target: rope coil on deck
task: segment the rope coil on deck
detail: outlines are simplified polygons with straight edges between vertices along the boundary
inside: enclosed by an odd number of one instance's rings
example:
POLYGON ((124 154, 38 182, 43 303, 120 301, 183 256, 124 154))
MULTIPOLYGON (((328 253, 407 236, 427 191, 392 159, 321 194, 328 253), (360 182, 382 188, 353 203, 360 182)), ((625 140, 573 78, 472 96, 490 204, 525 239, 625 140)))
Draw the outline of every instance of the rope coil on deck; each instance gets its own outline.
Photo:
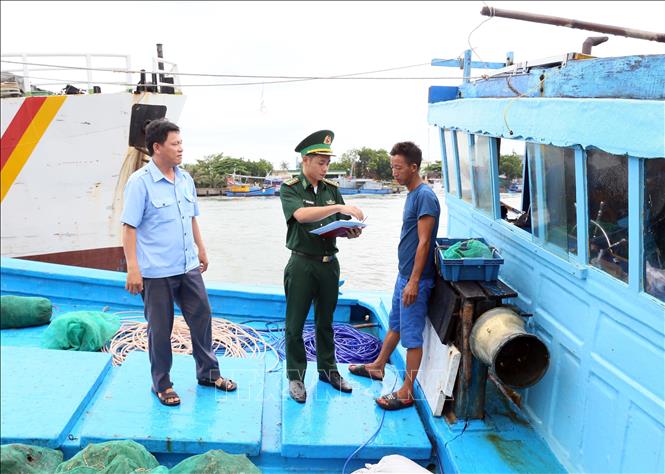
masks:
MULTIPOLYGON (((269 350, 273 351, 279 359, 279 353, 259 332, 248 326, 236 324, 221 318, 212 318, 212 347, 215 353, 222 354, 226 357, 239 358, 254 358, 262 356, 269 350)), ((122 364, 129 353, 137 350, 147 352, 148 348, 147 322, 137 320, 136 316, 143 313, 135 312, 121 312, 116 314, 123 314, 121 327, 113 337, 107 347, 102 350, 111 354, 113 358, 113 365, 117 366, 122 364)), ((171 338, 172 352, 178 354, 192 354, 191 338, 189 328, 182 316, 175 316, 171 338)))
MULTIPOLYGON (((380 352, 382 344, 380 340, 374 336, 368 333, 360 331, 349 324, 341 323, 333 323, 335 354, 338 363, 368 363, 374 361, 380 352)), ((314 324, 305 324, 303 331, 303 341, 308 362, 317 360, 316 355, 316 333, 314 324)), ((286 342, 284 337, 278 338, 272 333, 279 332, 284 332, 284 327, 279 328, 266 329, 274 341, 274 349, 279 355, 281 359, 285 359, 285 348, 286 342)))

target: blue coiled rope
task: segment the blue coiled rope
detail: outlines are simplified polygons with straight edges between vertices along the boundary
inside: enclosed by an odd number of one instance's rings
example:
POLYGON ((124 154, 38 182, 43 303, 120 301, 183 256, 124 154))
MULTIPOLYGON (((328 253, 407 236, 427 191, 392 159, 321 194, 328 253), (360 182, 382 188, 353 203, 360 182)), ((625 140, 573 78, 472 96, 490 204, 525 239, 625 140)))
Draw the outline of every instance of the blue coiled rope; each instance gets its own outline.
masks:
MULTIPOLYGON (((336 359, 338 363, 352 363, 357 364, 368 363, 374 361, 380 352, 382 343, 379 339, 372 335, 358 330, 349 324, 341 323, 333 323, 333 329, 336 359)), ((315 324, 305 324, 303 331, 303 338, 307 359, 309 361, 316 361, 316 355, 315 324)), ((285 327, 271 327, 271 324, 267 324, 266 330, 260 332, 267 332, 273 339, 277 339, 273 346, 279 354, 280 359, 285 360, 285 339, 283 336, 278 338, 273 334, 278 333, 283 333, 285 327)))

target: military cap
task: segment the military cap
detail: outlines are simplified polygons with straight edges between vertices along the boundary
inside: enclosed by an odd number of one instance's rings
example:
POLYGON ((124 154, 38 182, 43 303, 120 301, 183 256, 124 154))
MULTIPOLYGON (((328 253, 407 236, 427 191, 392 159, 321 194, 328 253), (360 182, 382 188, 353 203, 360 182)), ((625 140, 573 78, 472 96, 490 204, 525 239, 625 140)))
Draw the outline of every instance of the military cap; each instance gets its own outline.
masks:
POLYGON ((331 156, 335 156, 332 151, 331 144, 334 138, 334 133, 329 130, 321 130, 311 134, 303 140, 296 146, 295 151, 301 154, 303 157, 309 154, 315 154, 331 156))

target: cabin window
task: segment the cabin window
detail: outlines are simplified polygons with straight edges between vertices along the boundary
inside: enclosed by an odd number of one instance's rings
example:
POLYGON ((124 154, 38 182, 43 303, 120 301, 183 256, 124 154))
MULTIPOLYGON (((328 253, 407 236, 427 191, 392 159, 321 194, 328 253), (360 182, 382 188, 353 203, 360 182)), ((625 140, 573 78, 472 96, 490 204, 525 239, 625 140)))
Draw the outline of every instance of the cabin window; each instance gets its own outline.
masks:
POLYGON ((645 159, 644 212, 644 253, 645 291, 659 299, 665 302, 665 189, 665 158, 645 159))
POLYGON ((459 158, 459 169, 461 184, 461 195, 462 199, 472 204, 470 169, 471 165, 469 155, 469 147, 468 134, 458 131, 456 133, 458 154, 459 158))
POLYGON ((484 211, 491 216, 493 212, 493 197, 490 166, 490 138, 480 135, 476 135, 472 137, 471 158, 471 164, 473 168, 473 182, 476 198, 476 207, 484 211))
POLYGON ((457 197, 459 194, 457 178, 457 169, 455 157, 455 149, 453 139, 453 132, 450 130, 445 130, 444 134, 445 142, 447 167, 448 173, 449 193, 457 197))
POLYGON ((589 258, 592 265, 625 282, 628 282, 628 160, 626 156, 614 155, 595 149, 589 149, 587 153, 587 173, 589 224, 589 258))
POLYGON ((577 254, 576 223, 575 157, 575 152, 573 148, 569 148, 528 143, 527 148, 528 165, 530 177, 530 188, 531 216, 533 223, 533 234, 544 246, 560 256, 567 258, 569 254, 577 254))
POLYGON ((501 218, 531 233, 531 211, 528 181, 524 179, 525 169, 525 142, 516 140, 500 138, 498 146, 499 152, 499 161, 498 165, 499 175, 499 186, 501 210, 501 218))

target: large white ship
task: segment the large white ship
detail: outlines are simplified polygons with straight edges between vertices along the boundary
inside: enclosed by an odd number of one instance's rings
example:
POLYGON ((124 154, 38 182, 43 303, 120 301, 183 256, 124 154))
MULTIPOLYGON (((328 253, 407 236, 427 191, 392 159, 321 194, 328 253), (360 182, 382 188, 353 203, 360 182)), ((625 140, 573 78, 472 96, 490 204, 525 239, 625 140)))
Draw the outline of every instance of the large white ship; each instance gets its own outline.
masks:
POLYGON ((103 269, 124 271, 125 266, 120 237, 120 217, 124 184, 131 173, 145 164, 147 157, 137 149, 143 145, 143 127, 147 120, 165 116, 177 123, 186 100, 169 74, 177 70, 174 64, 157 57, 153 63, 161 69, 165 63, 171 66, 168 72, 153 74, 154 84, 142 74, 131 75, 129 56, 118 55, 125 63, 121 92, 101 93, 102 86, 96 86, 93 75, 108 72, 90 67, 92 56, 84 55, 86 67, 60 69, 70 78, 74 72, 85 73, 84 80, 75 85, 69 83, 58 92, 49 92, 35 77, 40 70, 53 77, 60 57, 52 55, 2 55, 3 72, 1 110, 1 255, 6 256, 103 269))

